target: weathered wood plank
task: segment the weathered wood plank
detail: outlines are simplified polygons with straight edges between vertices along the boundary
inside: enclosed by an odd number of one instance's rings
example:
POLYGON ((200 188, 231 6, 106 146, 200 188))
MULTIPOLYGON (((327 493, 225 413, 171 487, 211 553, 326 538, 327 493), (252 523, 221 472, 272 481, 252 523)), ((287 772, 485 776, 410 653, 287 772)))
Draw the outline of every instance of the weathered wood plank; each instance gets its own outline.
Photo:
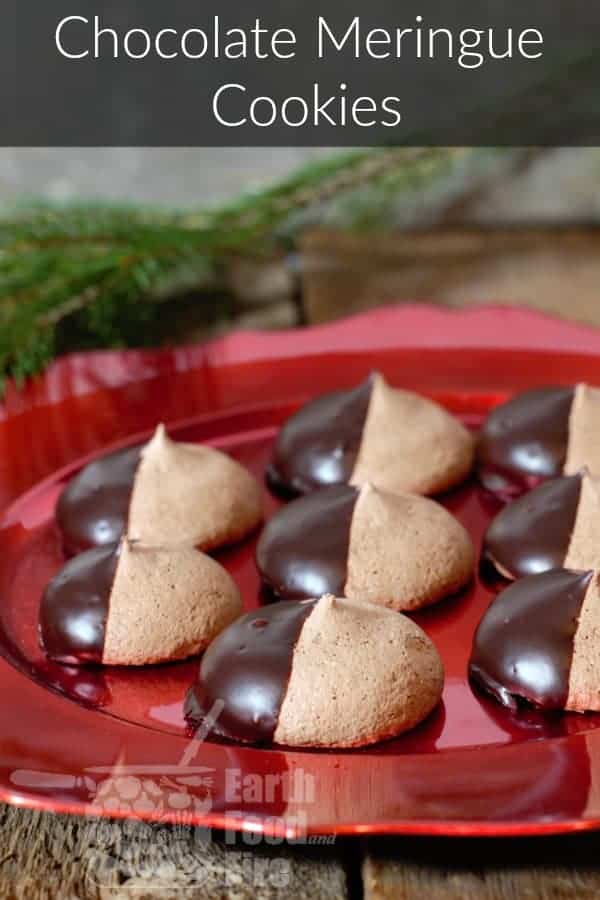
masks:
POLYGON ((422 838, 373 841, 369 843, 363 866, 364 900, 597 900, 600 896, 600 833, 562 837, 490 840, 484 839, 438 839, 422 838))
POLYGON ((269 846, 266 842, 253 847, 241 841, 227 843, 222 835, 209 835, 203 830, 183 826, 151 825, 133 821, 116 822, 107 820, 52 815, 0 805, 0 900, 106 900, 114 898, 133 900, 174 900, 179 897, 188 900, 219 898, 223 900, 281 900, 288 899, 346 900, 348 896, 342 846, 308 847, 269 846))

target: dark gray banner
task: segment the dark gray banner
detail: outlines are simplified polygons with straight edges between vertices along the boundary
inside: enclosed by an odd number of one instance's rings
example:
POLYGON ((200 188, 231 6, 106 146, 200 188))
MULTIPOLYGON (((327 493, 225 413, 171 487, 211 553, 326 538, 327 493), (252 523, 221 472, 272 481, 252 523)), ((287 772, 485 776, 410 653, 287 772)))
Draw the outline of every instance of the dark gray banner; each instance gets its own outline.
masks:
POLYGON ((8 0, 0 36, 2 67, 0 143, 5 146, 237 146, 422 144, 427 145, 581 145, 600 143, 600 8, 587 0, 481 0, 474 2, 363 0, 244 0, 103 0, 8 0))

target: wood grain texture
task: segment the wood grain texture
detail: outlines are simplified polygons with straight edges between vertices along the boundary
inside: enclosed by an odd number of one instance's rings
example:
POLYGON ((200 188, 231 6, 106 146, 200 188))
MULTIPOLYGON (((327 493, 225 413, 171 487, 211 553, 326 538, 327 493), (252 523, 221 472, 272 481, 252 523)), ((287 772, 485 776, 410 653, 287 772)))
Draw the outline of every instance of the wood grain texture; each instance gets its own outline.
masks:
POLYGON ((255 847, 232 837, 229 846, 222 835, 211 835, 202 829, 54 815, 0 805, 0 900, 131 900, 197 900, 230 900, 283 900, 289 898, 300 900, 346 900, 348 895, 342 845, 323 847, 302 847, 270 846, 265 842, 255 847))
POLYGON ((600 832, 566 837, 553 837, 529 839, 450 839, 414 838, 372 841, 368 845, 362 869, 364 900, 597 900, 600 896, 600 832))
POLYGON ((342 841, 327 847, 253 846, 194 828, 60 816, 0 806, 0 900, 174 900, 181 897, 185 900, 285 900, 374 900, 597 900, 600 896, 600 834, 513 840, 407 838, 342 841), (362 857, 362 882, 359 870, 362 857))
POLYGON ((400 299, 433 302, 455 307, 487 302, 520 305, 592 324, 600 324, 600 305, 598 301, 600 229, 592 227, 514 228, 468 228, 439 227, 426 230, 408 230, 377 235, 316 230, 306 232, 300 239, 302 288, 306 321, 312 325, 400 299))

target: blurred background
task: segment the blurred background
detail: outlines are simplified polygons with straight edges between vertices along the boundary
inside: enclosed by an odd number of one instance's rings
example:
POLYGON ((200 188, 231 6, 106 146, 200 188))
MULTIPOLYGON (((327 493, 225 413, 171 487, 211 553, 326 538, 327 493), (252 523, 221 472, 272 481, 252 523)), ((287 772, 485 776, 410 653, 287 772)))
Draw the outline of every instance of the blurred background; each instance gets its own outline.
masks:
MULTIPOLYGON (((507 149, 431 149, 416 157, 399 155, 378 182, 369 176, 356 179, 350 191, 337 188, 319 194, 321 162, 337 155, 330 149, 0 149, 0 193, 5 210, 42 199, 55 209, 92 200, 91 219, 81 226, 83 235, 94 229, 94 204, 181 211, 187 229, 205 221, 194 211, 216 209, 222 244, 226 243, 231 205, 253 215, 260 209, 263 246, 234 241, 214 255, 210 276, 161 286, 160 299, 173 298, 168 314, 149 324, 140 343, 199 340, 232 328, 278 328, 322 322, 383 303, 425 301, 452 306, 493 302, 524 305, 600 326, 600 149, 521 148, 507 149), (308 176, 305 189, 315 192, 309 201, 296 189, 288 216, 276 215, 269 189, 289 179, 300 167, 308 176), (267 206, 274 225, 266 242, 264 223, 267 206)), ((104 334, 91 319, 71 330, 61 322, 89 302, 94 269, 81 291, 70 282, 62 300, 51 299, 60 312, 57 342, 48 355, 77 347, 132 344, 145 329, 128 330, 121 322, 104 334)), ((32 286, 38 288, 40 243, 33 245, 32 286)), ((145 303, 142 277, 126 303, 145 303)), ((24 353, 23 374, 37 370, 24 353)), ((106 301, 119 305, 118 291, 106 301)), ((45 350, 32 349, 35 360, 45 350)), ((52 264, 61 267, 60 252, 52 264)))

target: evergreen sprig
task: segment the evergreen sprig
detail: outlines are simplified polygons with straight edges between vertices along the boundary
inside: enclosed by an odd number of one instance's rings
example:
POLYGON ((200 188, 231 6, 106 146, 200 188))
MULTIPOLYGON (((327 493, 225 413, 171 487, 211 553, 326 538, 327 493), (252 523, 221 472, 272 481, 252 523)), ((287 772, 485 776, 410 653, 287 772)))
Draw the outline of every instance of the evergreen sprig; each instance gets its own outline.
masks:
POLYGON ((0 219, 0 377, 10 375, 19 382, 43 369, 60 349, 61 328, 68 322, 79 346, 107 346, 142 345, 156 333, 149 325, 157 317, 157 300, 169 295, 177 285, 199 288, 213 283, 232 257, 270 253, 277 243, 289 238, 289 222, 311 210, 319 215, 333 201, 374 187, 383 206, 396 191, 426 182, 448 165, 461 150, 396 148, 346 153, 311 163, 278 184, 246 194, 219 208, 180 213, 95 204, 43 205, 31 206, 0 219))

